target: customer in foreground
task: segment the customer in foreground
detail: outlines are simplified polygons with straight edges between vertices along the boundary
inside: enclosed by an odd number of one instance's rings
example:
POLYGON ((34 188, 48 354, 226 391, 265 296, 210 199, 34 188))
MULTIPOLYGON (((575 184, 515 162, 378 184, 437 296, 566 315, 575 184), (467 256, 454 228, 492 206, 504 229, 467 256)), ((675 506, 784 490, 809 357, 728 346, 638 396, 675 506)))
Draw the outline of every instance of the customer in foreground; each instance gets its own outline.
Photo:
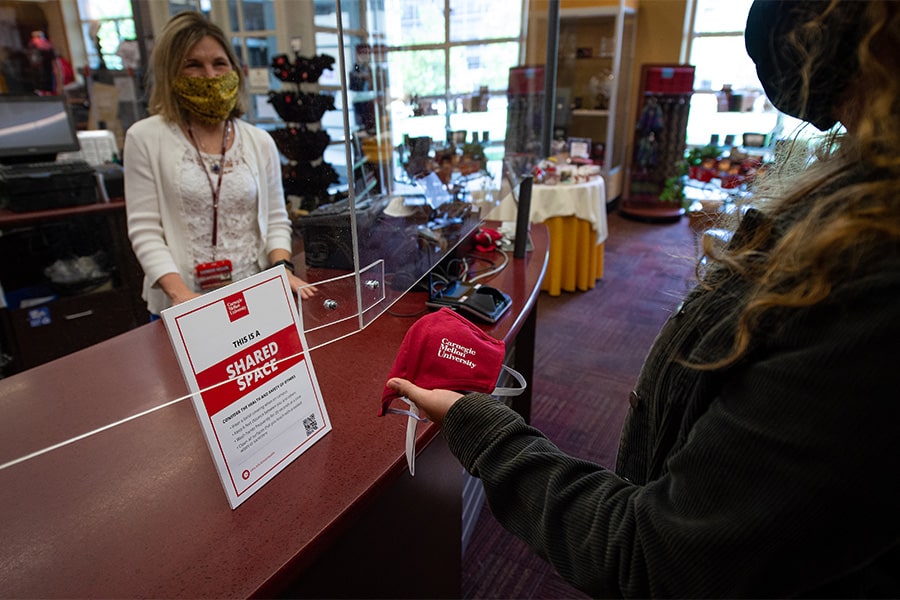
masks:
POLYGON ((709 263, 700 282, 664 327, 650 351, 631 398, 615 472, 564 453, 510 409, 486 395, 422 389, 403 379, 389 379, 388 386, 409 398, 430 418, 440 424, 451 449, 469 472, 482 479, 494 517, 550 562, 573 585, 596 596, 676 597, 854 597, 877 596, 900 597, 900 457, 897 428, 900 418, 900 235, 900 1, 755 1, 747 21, 746 43, 770 100, 780 109, 832 133, 802 173, 776 173, 762 180, 724 252, 708 247, 709 263))

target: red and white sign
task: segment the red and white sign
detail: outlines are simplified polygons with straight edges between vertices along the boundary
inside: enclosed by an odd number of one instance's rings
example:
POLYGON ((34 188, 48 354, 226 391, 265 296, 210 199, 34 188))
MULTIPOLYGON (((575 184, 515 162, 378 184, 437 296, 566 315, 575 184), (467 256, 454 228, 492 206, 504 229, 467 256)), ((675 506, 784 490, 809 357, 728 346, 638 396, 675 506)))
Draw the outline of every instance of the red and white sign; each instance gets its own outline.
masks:
POLYGON ((194 393, 193 403, 231 506, 235 508, 332 429, 308 353, 296 303, 284 269, 276 267, 163 311, 161 315, 190 391, 194 393))

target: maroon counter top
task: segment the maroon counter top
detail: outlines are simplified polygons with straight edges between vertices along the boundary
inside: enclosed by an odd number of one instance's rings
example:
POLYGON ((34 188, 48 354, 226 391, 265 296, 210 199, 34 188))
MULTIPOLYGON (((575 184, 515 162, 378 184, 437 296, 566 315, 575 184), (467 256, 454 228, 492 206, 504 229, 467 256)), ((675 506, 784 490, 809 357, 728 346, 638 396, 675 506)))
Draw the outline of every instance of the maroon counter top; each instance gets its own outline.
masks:
POLYGON ((49 220, 92 214, 101 214, 109 212, 124 212, 125 203, 123 198, 114 198, 107 202, 100 202, 69 207, 23 212, 16 212, 6 209, 0 209, 0 227, 20 226, 37 223, 49 220))
MULTIPOLYGON (((405 332, 415 319, 393 315, 413 313, 424 307, 424 293, 408 293, 363 331, 310 353, 334 429, 235 510, 230 509, 189 398, 11 467, 0 472, 0 597, 79 598, 83 597, 230 598, 274 593, 286 577, 302 571, 352 526, 356 517, 392 482, 407 475, 403 448, 406 420, 376 417, 383 385, 405 332)), ((0 381, 0 464, 140 413, 188 394, 162 323, 154 322, 86 349, 0 381)), ((531 231, 535 249, 524 259, 511 259, 507 269, 485 283, 504 289, 513 299, 513 309, 495 325, 484 327, 492 336, 513 341, 534 305, 546 265, 548 241, 545 227, 536 224, 531 231)), ((439 433, 436 426, 419 427, 418 446, 420 451, 439 433)))

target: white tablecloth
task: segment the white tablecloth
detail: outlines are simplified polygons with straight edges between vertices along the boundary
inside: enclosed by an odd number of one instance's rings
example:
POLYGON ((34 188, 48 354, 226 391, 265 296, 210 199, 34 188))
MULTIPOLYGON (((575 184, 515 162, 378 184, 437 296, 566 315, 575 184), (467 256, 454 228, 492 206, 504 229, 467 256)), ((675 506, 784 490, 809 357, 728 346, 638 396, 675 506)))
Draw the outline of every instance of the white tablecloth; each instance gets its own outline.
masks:
MULTIPOLYGON (((530 221, 547 223, 550 236, 549 260, 546 275, 541 289, 553 296, 559 295, 562 291, 587 291, 594 288, 596 280, 603 277, 604 243, 608 234, 606 215, 605 183, 599 176, 585 183, 549 185, 534 185, 532 191, 530 221)), ((501 229, 508 233, 514 232, 517 209, 515 202, 508 196, 487 218, 504 221, 501 229)))
MULTIPOLYGON (((591 223, 591 227, 597 234, 597 244, 604 243, 608 234, 606 215, 606 202, 605 185, 602 177, 596 177, 585 183, 548 185, 534 184, 532 188, 530 218, 531 222, 543 222, 551 217, 564 216, 573 216, 591 223)), ((511 195, 507 195, 498 207, 488 215, 489 219, 515 222, 517 214, 517 206, 511 195)))

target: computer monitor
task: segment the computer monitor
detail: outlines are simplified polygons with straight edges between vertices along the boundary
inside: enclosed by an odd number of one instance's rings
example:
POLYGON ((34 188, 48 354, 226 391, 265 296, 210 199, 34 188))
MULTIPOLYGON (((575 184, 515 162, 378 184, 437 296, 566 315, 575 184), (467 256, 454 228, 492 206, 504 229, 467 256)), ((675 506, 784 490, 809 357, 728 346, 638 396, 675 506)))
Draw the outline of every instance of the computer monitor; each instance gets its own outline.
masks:
POLYGON ((79 146, 75 123, 64 96, 36 96, 0 95, 0 163, 15 164, 54 161, 58 153, 79 151, 79 146))

